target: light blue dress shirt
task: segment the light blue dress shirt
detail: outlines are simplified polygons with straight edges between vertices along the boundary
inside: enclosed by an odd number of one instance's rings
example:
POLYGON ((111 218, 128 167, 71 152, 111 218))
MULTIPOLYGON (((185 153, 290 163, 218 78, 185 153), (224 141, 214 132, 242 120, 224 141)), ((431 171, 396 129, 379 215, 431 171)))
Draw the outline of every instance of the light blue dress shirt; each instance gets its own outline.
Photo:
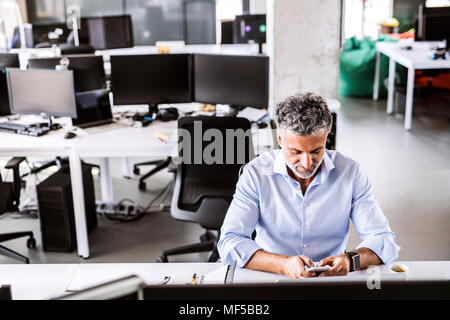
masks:
POLYGON ((228 210, 222 227, 218 248, 223 263, 231 263, 234 259, 242 268, 258 249, 262 249, 270 253, 283 254, 290 256, 305 255, 316 261, 345 252, 348 240, 350 218, 362 242, 355 248, 366 247, 376 253, 383 263, 388 263, 396 259, 400 249, 385 217, 377 202, 367 176, 362 172, 357 162, 344 156, 340 152, 326 150, 319 172, 312 181, 303 195, 299 182, 288 175, 284 154, 281 149, 267 152, 253 160, 245 166, 237 184, 233 200, 228 210), (250 239, 255 229, 257 234, 255 240, 250 239))

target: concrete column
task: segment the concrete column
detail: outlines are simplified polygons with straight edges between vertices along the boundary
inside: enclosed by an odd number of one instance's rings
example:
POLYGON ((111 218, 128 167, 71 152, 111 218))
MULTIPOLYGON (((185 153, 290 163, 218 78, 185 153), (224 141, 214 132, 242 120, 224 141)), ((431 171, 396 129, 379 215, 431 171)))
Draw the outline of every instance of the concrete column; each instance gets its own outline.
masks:
POLYGON ((267 0, 267 23, 268 27, 267 40, 267 52, 271 58, 270 75, 271 82, 270 87, 270 111, 272 112, 275 105, 286 97, 300 91, 310 91, 328 98, 335 99, 338 93, 339 65, 339 52, 341 25, 340 26, 341 0, 267 0))

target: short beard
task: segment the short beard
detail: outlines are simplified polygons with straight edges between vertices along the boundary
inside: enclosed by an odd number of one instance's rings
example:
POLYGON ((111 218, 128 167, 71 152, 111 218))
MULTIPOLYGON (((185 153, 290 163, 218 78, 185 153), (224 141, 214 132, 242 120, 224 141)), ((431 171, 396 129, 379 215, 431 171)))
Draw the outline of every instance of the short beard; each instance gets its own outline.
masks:
POLYGON ((286 164, 297 177, 301 179, 309 179, 314 176, 315 172, 316 173, 320 166, 323 160, 323 156, 322 159, 321 158, 320 162, 314 162, 313 160, 313 167, 309 170, 303 172, 299 172, 296 168, 299 167, 303 167, 300 165, 295 165, 297 166, 291 165, 286 159, 286 164))

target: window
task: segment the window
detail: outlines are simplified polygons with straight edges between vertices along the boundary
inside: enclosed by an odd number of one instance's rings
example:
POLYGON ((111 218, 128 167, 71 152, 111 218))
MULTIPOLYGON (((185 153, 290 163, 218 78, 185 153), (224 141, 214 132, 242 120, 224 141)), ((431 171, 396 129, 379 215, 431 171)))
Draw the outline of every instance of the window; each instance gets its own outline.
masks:
POLYGON ((392 18, 393 14, 393 0, 344 0, 345 35, 346 39, 355 36, 359 38, 369 37, 373 39, 378 38, 379 32, 379 22, 385 19, 392 18))
POLYGON ((216 43, 216 0, 210 0, 28 0, 27 5, 27 11, 30 22, 43 24, 55 22, 64 23, 66 19, 66 8, 70 5, 79 5, 82 17, 128 14, 132 15, 134 38, 136 45, 153 45, 156 41, 173 40, 184 40, 187 44, 196 43, 201 44, 216 43))

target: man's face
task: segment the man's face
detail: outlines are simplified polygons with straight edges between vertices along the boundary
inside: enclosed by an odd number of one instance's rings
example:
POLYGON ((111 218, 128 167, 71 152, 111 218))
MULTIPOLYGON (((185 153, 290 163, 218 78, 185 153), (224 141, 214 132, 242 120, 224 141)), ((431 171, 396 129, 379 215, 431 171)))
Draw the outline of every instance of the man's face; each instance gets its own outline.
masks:
POLYGON ((302 179, 309 179, 315 174, 321 163, 325 149, 327 134, 327 130, 321 130, 318 134, 307 136, 301 136, 294 133, 288 129, 281 129, 278 136, 278 141, 283 151, 286 160, 291 170, 295 170, 295 174, 302 179))

